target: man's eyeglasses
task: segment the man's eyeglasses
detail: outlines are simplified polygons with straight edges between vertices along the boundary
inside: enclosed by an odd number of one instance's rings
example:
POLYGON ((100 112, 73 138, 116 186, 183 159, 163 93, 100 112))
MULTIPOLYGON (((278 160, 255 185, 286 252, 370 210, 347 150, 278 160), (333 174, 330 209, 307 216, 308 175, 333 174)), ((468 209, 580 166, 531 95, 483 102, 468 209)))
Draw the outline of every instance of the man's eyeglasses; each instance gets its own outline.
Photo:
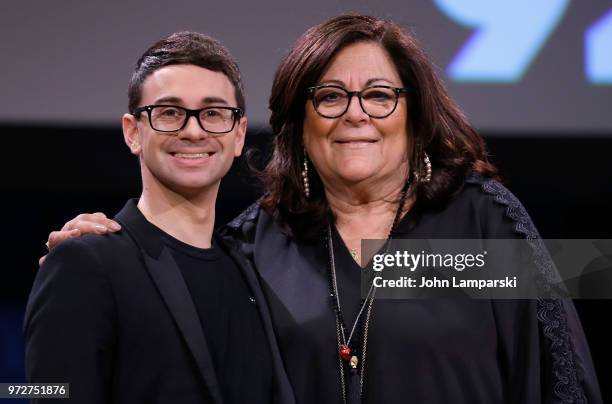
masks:
POLYGON ((243 111, 239 108, 221 106, 207 107, 194 110, 172 105, 147 105, 135 109, 133 115, 138 118, 142 112, 146 111, 148 115, 150 125, 153 130, 160 132, 176 132, 182 130, 187 124, 189 118, 195 115, 202 130, 215 135, 225 134, 232 131, 236 122, 242 115, 243 111))
POLYGON ((345 114, 349 107, 352 97, 356 96, 363 111, 372 118, 384 118, 392 114, 397 106, 400 94, 408 92, 409 88, 399 88, 382 85, 377 85, 366 88, 360 91, 349 91, 337 85, 320 85, 307 88, 307 91, 312 100, 314 108, 320 116, 327 118, 337 118, 345 114))

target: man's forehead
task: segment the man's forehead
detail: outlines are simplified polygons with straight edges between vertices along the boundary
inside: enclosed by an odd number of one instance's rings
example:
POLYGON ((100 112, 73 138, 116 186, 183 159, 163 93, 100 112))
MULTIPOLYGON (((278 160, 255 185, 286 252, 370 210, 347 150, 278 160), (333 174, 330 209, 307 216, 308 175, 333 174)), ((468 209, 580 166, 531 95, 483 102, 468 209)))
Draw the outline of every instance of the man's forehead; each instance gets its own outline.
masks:
POLYGON ((150 74, 143 82, 142 91, 142 104, 158 103, 161 99, 171 103, 197 103, 202 104, 214 102, 236 105, 234 86, 224 73, 193 65, 172 65, 163 67, 150 74))

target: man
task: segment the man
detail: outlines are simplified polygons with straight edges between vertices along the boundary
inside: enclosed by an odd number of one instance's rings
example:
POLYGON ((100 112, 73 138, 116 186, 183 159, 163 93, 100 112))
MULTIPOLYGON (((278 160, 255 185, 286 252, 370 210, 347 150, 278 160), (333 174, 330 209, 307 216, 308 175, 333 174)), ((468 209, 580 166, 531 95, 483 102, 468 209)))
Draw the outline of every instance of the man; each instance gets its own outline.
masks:
POLYGON ((139 157, 143 188, 140 200, 130 200, 114 219, 121 224, 122 232, 105 235, 90 235, 64 242, 49 254, 38 273, 29 299, 25 320, 27 376, 30 382, 69 382, 71 403, 250 403, 291 402, 290 388, 283 369, 266 305, 252 270, 247 262, 213 235, 215 204, 220 182, 243 147, 247 123, 239 71, 229 52, 217 41, 198 33, 180 32, 157 42, 140 57, 129 86, 129 113, 122 117, 124 139, 131 152, 139 157))

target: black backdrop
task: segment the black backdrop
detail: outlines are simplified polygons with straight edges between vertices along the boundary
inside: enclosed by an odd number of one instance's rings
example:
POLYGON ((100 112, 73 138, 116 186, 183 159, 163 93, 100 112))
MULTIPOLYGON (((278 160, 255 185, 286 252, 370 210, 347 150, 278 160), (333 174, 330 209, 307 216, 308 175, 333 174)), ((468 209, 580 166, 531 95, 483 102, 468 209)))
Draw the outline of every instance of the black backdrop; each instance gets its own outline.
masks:
MULTIPOLYGON (((138 197, 140 190, 138 161, 124 147, 120 128, 4 126, 0 126, 3 137, 3 156, 0 162, 3 177, 1 194, 3 222, 1 243, 4 257, 0 285, 0 382, 23 382, 23 342, 21 327, 24 306, 38 265, 36 259, 45 252, 44 243, 50 230, 59 228, 64 222, 78 213, 100 211, 113 215, 129 197, 138 197)), ((493 160, 499 167, 506 184, 524 204, 544 238, 612 238, 612 171, 609 157, 612 151, 612 135, 588 137, 580 135, 557 137, 553 134, 484 134, 493 160)), ((612 300, 576 300, 576 304, 591 348, 604 396, 612 402, 612 390, 608 383, 612 378, 612 345, 604 330, 612 305, 612 300)), ((248 176, 244 163, 240 160, 223 182, 217 210, 217 224, 226 222, 255 200, 259 193, 254 180, 248 176)), ((269 148, 271 138, 268 129, 250 129, 246 145, 262 150, 263 157, 269 148)))

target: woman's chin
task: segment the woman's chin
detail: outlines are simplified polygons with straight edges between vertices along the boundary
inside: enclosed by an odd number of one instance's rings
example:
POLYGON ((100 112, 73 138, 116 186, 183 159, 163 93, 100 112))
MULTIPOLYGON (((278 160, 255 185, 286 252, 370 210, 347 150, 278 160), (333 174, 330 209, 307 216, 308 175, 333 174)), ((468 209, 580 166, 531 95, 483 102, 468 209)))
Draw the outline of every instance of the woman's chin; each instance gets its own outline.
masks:
POLYGON ((353 168, 349 167, 345 167, 337 172, 337 176, 343 183, 351 185, 371 179, 376 176, 377 171, 370 168, 362 167, 355 167, 353 168))

